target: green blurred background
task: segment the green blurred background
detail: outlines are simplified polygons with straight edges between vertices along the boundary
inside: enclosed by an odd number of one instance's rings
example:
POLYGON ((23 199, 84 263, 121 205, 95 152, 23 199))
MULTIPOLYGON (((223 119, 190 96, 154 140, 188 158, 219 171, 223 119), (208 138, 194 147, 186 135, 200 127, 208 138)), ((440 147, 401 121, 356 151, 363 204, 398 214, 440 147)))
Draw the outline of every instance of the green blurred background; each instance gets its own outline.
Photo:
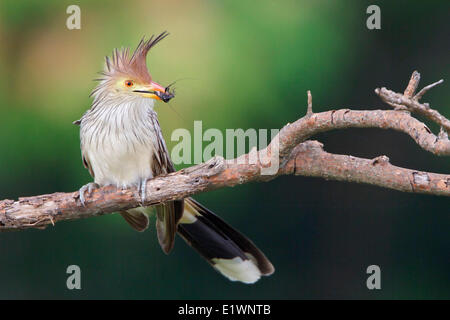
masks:
MULTIPOLYGON (((170 104, 181 116, 162 103, 156 108, 170 149, 174 145, 169 134, 178 127, 193 130, 193 120, 203 120, 203 128, 278 128, 301 117, 306 112, 306 90, 312 90, 315 112, 336 108, 389 109, 374 94, 374 87, 386 86, 397 91, 403 91, 414 69, 422 73, 422 86, 442 78, 449 79, 449 1, 160 1, 10 1, 0 0, 0 199, 75 190, 91 180, 80 161, 79 128, 71 124, 90 106, 89 94, 95 85, 94 79, 103 66, 103 58, 116 47, 135 46, 141 37, 167 30, 172 34, 153 50, 148 61, 154 79, 164 85, 178 78, 188 78, 177 83, 177 96, 170 104), (381 6, 382 30, 366 29, 366 9, 371 3, 381 6), (77 3, 81 8, 81 30, 67 30, 66 7, 77 3)), ((0 298, 94 298, 207 299, 402 298, 450 298, 449 219, 449 198, 408 194, 369 186, 300 177, 282 177, 268 183, 253 183, 198 195, 198 199, 254 240, 276 266, 275 274, 252 285, 229 282, 213 270, 179 238, 173 253, 166 257, 160 250, 153 225, 146 233, 135 233, 117 214, 57 224, 43 231, 33 230, 0 234, 0 298), (382 290, 370 291, 366 288, 366 267, 372 264, 380 265, 382 273, 382 290), (72 264, 80 265, 82 272, 82 290, 66 290, 66 267, 72 264)), ((393 131, 352 129, 325 133, 315 138, 324 143, 327 151, 370 158, 385 154, 394 165, 449 174, 449 159, 437 157, 421 149, 406 135, 393 131)), ((426 94, 425 100, 450 117, 448 82, 426 94)), ((427 122, 436 134, 437 127, 427 122)))

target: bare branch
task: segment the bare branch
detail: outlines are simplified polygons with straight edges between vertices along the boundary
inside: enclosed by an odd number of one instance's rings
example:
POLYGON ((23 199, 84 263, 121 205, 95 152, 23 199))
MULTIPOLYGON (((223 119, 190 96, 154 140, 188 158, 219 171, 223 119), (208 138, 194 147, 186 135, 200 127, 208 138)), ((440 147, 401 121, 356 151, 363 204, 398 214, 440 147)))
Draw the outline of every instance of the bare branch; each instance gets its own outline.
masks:
POLYGON ((297 144, 304 141, 309 138, 318 133, 337 129, 354 128, 370 128, 391 129, 403 132, 407 134, 420 146, 424 149, 434 154, 439 155, 446 156, 450 155, 450 140, 436 136, 429 130, 427 126, 407 113, 403 112, 388 110, 381 110, 361 111, 346 109, 342 109, 318 113, 314 113, 311 117, 304 117, 289 125, 284 127, 279 133, 280 139, 280 158, 286 157, 297 144))
POLYGON ((285 169, 286 173, 293 167, 295 175, 322 177, 329 179, 342 181, 362 183, 373 185, 405 192, 433 194, 437 195, 450 196, 450 175, 430 173, 402 168, 390 164, 388 157, 384 156, 377 157, 373 159, 366 159, 345 155, 339 155, 328 153, 324 151, 321 144, 315 141, 308 141, 299 145, 294 152, 295 156, 295 164, 291 161, 285 169))
MULTIPOLYGON (((171 200, 184 198, 198 193, 253 181, 269 181, 281 175, 291 174, 367 184, 405 192, 450 196, 450 175, 425 172, 398 167, 391 164, 388 157, 382 156, 372 159, 366 159, 345 155, 330 154, 323 150, 322 145, 316 141, 305 141, 315 134, 331 130, 349 128, 372 128, 391 129, 406 133, 422 148, 437 155, 450 155, 450 141, 447 133, 442 129, 437 137, 421 122, 406 112, 387 110, 360 111, 344 109, 318 113, 312 113, 312 96, 308 90, 308 111, 305 117, 285 126, 267 148, 259 151, 254 150, 236 159, 225 160, 221 157, 216 157, 206 162, 165 176, 161 176, 147 181, 145 205, 152 205, 171 200), (280 166, 278 172, 273 175, 263 175, 263 169, 270 165, 271 156, 278 153, 280 166)), ((9 200, 0 201, 0 231, 33 228, 44 228, 48 225, 63 220, 70 220, 106 214, 141 206, 141 196, 135 188, 124 190, 109 186, 96 189, 87 199, 85 207, 79 202, 79 192, 59 193, 22 198, 17 201, 9 200)), ((417 88, 416 82, 421 77, 413 74, 405 94, 399 94, 383 88, 377 90, 380 97, 411 109, 410 102, 420 104, 411 97, 417 88)), ((440 121, 448 120, 441 116, 440 121)))

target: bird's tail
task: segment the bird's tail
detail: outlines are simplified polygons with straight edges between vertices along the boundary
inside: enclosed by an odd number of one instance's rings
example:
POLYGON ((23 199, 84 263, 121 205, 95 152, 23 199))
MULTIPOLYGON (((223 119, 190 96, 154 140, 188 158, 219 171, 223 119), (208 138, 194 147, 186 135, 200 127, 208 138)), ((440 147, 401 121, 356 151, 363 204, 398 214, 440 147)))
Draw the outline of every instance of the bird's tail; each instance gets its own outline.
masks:
POLYGON ((252 242, 213 213, 192 198, 187 198, 185 201, 185 207, 183 215, 178 225, 178 234, 203 257, 218 271, 227 278, 233 281, 240 281, 246 283, 254 283, 263 275, 271 275, 274 271, 274 267, 266 257, 252 242))

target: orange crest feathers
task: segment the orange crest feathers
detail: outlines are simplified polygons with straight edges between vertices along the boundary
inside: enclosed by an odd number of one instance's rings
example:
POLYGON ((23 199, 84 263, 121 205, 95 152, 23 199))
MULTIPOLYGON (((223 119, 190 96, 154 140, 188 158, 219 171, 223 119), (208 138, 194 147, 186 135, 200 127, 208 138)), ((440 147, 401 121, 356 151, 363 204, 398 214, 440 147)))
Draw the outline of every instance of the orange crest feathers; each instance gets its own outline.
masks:
POLYGON ((165 31, 154 38, 153 34, 148 40, 142 39, 130 58, 130 49, 128 48, 120 50, 116 49, 113 52, 111 58, 107 57, 105 59, 105 70, 104 75, 111 77, 114 77, 118 75, 122 75, 128 77, 147 83, 151 82, 151 76, 147 68, 146 61, 146 56, 150 49, 167 36, 170 34, 165 31))

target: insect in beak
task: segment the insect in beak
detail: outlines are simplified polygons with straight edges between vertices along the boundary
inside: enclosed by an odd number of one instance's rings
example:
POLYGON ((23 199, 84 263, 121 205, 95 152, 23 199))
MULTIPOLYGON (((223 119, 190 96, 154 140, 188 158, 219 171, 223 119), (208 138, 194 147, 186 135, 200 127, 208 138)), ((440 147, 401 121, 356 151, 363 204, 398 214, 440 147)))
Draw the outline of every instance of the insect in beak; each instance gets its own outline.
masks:
POLYGON ((147 86, 142 86, 144 87, 132 91, 135 92, 140 93, 142 96, 155 99, 160 100, 167 103, 169 101, 175 96, 174 91, 171 91, 170 88, 171 85, 164 87, 155 82, 151 82, 151 84, 147 86))
POLYGON ((162 101, 167 103, 169 101, 175 96, 173 92, 169 91, 169 88, 166 88, 164 92, 156 91, 155 93, 162 101))

